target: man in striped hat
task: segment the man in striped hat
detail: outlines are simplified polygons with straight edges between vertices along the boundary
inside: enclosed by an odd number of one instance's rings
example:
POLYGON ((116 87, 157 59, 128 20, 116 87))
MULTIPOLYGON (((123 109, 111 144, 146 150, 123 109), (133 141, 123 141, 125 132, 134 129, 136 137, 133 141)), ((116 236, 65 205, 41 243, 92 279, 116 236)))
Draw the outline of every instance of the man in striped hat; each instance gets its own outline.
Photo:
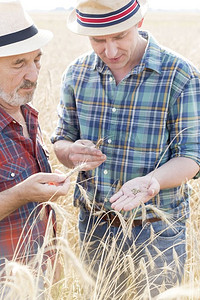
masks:
POLYGON ((147 9, 147 0, 81 0, 69 15, 68 26, 75 33, 89 36, 93 51, 79 58, 68 67, 63 78, 60 105, 58 109, 59 123, 52 140, 55 144, 55 152, 58 158, 65 166, 72 168, 83 161, 87 164, 79 175, 78 181, 87 192, 87 200, 77 187, 75 191, 75 205, 80 205, 79 226, 82 254, 90 267, 94 269, 98 280, 101 274, 105 275, 101 286, 105 293, 104 299, 124 297, 128 299, 125 289, 125 284, 131 277, 135 292, 148 298, 153 297, 160 293, 162 287, 169 288, 182 280, 186 255, 186 220, 189 214, 189 198, 186 180, 198 176, 200 159, 199 145, 200 141, 199 126, 200 98, 200 79, 198 71, 184 59, 159 45, 149 33, 139 30, 147 9), (97 144, 100 139, 102 143, 99 150, 97 144), (183 183, 183 192, 180 194, 180 187, 183 183), (117 251, 113 251, 115 244, 117 251))

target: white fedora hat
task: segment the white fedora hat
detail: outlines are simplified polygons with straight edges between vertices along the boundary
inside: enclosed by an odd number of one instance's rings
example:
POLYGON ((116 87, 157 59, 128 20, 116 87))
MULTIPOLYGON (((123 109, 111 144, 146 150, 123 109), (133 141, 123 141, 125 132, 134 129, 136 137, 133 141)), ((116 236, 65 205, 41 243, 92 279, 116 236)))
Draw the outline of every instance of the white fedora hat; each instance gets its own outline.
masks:
POLYGON ((77 4, 76 7, 69 15, 67 24, 69 29, 73 32, 81 35, 94 36, 111 34, 124 31, 130 28, 135 25, 142 20, 146 12, 148 7, 147 0, 77 0, 77 4))
POLYGON ((32 20, 28 14, 24 10, 19 0, 0 0, 0 57, 15 55, 30 52, 39 49, 43 46, 50 41, 53 36, 51 32, 47 30, 39 30, 34 24, 32 20))

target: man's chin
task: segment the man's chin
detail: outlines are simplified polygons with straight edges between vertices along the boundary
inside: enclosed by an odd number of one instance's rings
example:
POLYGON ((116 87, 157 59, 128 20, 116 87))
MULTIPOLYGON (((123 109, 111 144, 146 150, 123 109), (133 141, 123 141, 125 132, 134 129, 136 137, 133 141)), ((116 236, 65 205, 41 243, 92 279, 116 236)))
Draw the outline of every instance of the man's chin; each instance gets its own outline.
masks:
POLYGON ((3 91, 0 88, 0 98, 6 103, 11 106, 17 107, 18 106, 24 105, 32 101, 35 89, 25 93, 24 95, 19 93, 20 92, 15 92, 12 94, 8 94, 3 91))
POLYGON ((32 101, 33 100, 34 92, 36 90, 31 90, 30 92, 26 92, 25 95, 20 95, 19 93, 15 94, 15 95, 11 101, 11 104, 14 106, 19 106, 24 105, 32 101))
POLYGON ((7 102, 9 105, 17 107, 18 106, 24 105, 32 101, 33 97, 33 95, 28 95, 30 96, 22 97, 16 97, 13 99, 11 99, 7 102))

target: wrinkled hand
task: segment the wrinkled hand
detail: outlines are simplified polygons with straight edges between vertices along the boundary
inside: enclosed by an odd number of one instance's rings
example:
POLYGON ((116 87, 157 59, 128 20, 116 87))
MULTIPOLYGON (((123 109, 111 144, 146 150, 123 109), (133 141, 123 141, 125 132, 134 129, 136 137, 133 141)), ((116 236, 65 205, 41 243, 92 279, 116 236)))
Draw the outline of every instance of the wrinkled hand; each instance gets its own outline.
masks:
POLYGON ((125 211, 129 211, 137 207, 142 203, 145 203, 158 194, 160 190, 160 186, 157 180, 153 177, 147 176, 143 176, 145 177, 139 177, 131 180, 125 183, 117 193, 113 195, 110 199, 112 209, 119 211, 123 210, 125 211))
POLYGON ((67 176, 66 175, 62 173, 41 173, 43 172, 32 175, 25 180, 14 187, 17 192, 18 198, 22 202, 26 203, 27 202, 44 202, 57 199, 59 196, 63 196, 67 194, 70 186, 70 179, 65 177, 67 176))
POLYGON ((96 148, 94 143, 88 140, 77 140, 77 141, 73 143, 70 147, 70 151, 69 158, 71 162, 72 162, 74 166, 80 165, 82 163, 86 163, 86 164, 82 170, 85 171, 92 170, 96 168, 102 164, 106 159, 106 155, 103 154, 102 151, 96 148))

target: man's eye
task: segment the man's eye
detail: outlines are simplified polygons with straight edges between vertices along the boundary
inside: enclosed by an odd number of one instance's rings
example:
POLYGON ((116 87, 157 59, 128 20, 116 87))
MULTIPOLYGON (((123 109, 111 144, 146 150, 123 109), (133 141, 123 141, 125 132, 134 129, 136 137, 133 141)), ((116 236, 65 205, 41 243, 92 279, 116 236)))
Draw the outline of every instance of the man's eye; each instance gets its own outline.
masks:
POLYGON ((24 64, 22 63, 18 64, 17 64, 13 67, 16 69, 18 69, 22 68, 24 64))
POLYGON ((114 39, 118 40, 122 39, 126 36, 124 35, 120 35, 122 36, 118 36, 114 39))
POLYGON ((106 41, 102 39, 94 39, 94 42, 98 43, 102 43, 106 41))
POLYGON ((36 60, 34 61, 37 67, 40 67, 41 63, 41 61, 40 60, 36 60))

